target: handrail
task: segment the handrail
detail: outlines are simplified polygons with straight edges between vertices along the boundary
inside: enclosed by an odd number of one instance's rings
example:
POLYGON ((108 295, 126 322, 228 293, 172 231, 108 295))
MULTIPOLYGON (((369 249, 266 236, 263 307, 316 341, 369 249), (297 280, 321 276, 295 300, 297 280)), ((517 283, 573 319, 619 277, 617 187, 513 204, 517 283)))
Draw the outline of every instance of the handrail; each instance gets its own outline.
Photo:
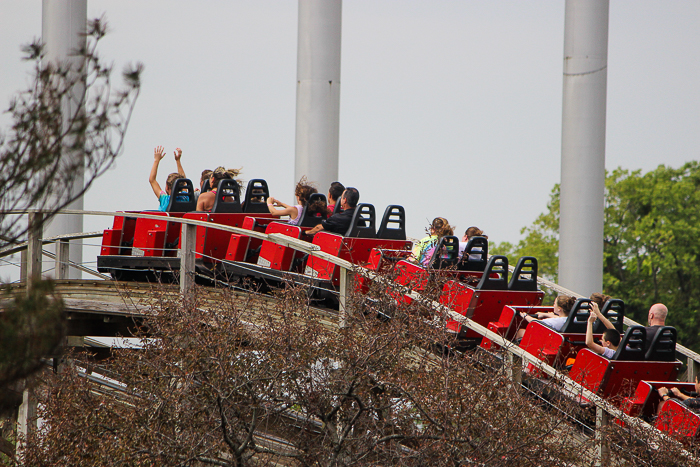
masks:
MULTIPOLYGON (((90 232, 86 233, 64 234, 52 237, 42 239, 42 245, 53 243, 62 240, 72 240, 101 237, 104 232, 90 232)), ((25 242, 18 243, 13 246, 7 247, 0 249, 0 257, 8 256, 26 249, 29 242, 25 241, 25 242)))

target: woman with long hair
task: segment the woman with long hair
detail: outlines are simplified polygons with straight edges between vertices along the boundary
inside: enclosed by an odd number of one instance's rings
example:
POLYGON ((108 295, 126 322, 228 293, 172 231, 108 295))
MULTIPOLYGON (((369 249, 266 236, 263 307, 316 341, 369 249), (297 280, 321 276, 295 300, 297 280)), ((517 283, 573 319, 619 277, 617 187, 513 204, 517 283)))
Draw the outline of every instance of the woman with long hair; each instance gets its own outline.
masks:
POLYGON ((433 221, 427 230, 428 230, 429 235, 415 244, 412 251, 411 260, 425 266, 429 264, 435 249, 436 248, 440 238, 453 235, 453 228, 445 218, 437 217, 433 221))
MULTIPOLYGON (((530 315, 524 312, 520 312, 521 317, 527 321, 528 323, 537 320, 556 331, 560 331, 566 323, 569 315, 576 301, 576 297, 564 295, 559 295, 555 301, 552 312, 539 312, 534 315, 530 315)), ((517 338, 522 338, 525 332, 525 329, 518 329, 517 338)))
MULTIPOLYGON (((298 225, 301 221, 301 216, 303 209, 306 205, 311 195, 319 191, 314 186, 308 183, 305 177, 302 177, 295 189, 296 205, 288 205, 271 196, 267 198, 267 203, 270 214, 280 217, 287 215, 290 217, 289 224, 294 225, 298 225)), ((327 209, 325 203, 316 202, 313 206, 308 207, 313 212, 323 212, 327 209)))

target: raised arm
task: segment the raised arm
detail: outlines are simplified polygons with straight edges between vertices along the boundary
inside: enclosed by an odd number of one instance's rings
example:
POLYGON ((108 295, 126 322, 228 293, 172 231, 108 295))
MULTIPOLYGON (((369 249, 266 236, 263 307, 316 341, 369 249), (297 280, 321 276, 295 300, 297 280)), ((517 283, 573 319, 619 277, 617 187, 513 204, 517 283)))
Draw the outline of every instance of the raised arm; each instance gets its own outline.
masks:
POLYGON ((161 187, 157 181, 157 175, 158 171, 159 163, 165 156, 164 146, 157 146, 154 150, 154 160, 153 165, 151 171, 149 175, 149 182, 157 198, 160 198, 161 191, 161 187))
POLYGON ((587 323, 586 335, 585 342, 588 348, 589 348, 601 356, 604 352, 604 348, 600 345, 595 343, 593 339, 593 324, 596 319, 596 315, 592 313, 589 316, 587 323))
POLYGON ((296 218, 297 210, 294 206, 290 206, 272 197, 267 197, 267 203, 268 209, 270 213, 275 216, 294 215, 293 219, 296 218), (275 206, 279 206, 283 209, 276 209, 275 206))
POLYGON ((181 148, 177 148, 174 152, 175 159, 178 173, 183 177, 181 178, 187 178, 184 170, 181 164, 181 160, 182 152, 181 148))
POLYGON ((591 309, 597 318, 601 320, 606 328, 607 329, 615 329, 614 325, 603 315, 599 308, 597 303, 593 302, 591 302, 591 309))

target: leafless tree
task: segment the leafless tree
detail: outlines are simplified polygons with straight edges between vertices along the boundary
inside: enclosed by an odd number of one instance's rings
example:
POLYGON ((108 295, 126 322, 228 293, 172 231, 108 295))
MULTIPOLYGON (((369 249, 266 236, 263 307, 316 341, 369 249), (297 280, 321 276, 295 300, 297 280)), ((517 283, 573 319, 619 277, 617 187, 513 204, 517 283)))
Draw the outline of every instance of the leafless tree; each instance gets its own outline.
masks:
MULTIPOLYGON (((27 461, 32 465, 135 464, 248 466, 253 465, 343 466, 356 465, 574 465, 586 460, 592 445, 571 418, 556 416, 493 367, 493 361, 479 353, 463 353, 451 350, 452 338, 432 320, 425 319, 426 311, 419 303, 399 304, 391 293, 376 297, 371 309, 383 311, 380 316, 355 297, 347 328, 338 328, 335 315, 310 307, 305 290, 290 287, 277 298, 204 290, 187 303, 164 295, 154 304, 158 317, 148 321, 143 331, 153 338, 143 350, 116 350, 108 361, 92 362, 85 355, 74 355, 76 366, 57 375, 47 375, 42 407, 43 428, 29 444, 27 461), (108 376, 124 386, 116 389, 99 389, 80 374, 81 368, 108 376)), ((572 405, 566 409, 569 417, 576 417, 579 409, 572 405)))
POLYGON ((140 88, 141 64, 129 66, 123 71, 124 85, 122 90, 114 89, 111 76, 112 66, 105 63, 98 54, 98 45, 108 30, 104 18, 89 21, 86 32, 85 48, 73 52, 79 57, 80 66, 46 61, 43 52, 43 45, 37 40, 23 48, 25 59, 33 63, 33 74, 30 87, 14 96, 7 111, 12 117, 11 127, 0 136, 0 247, 16 242, 27 230, 20 217, 8 213, 33 208, 45 210, 48 219, 56 212, 84 194, 96 178, 109 168, 122 149, 125 134, 140 88), (86 176, 84 185, 80 190, 70 189, 77 174, 86 176), (69 114, 63 111, 68 102, 76 111, 69 114), (78 157, 64 157, 68 154, 78 157))

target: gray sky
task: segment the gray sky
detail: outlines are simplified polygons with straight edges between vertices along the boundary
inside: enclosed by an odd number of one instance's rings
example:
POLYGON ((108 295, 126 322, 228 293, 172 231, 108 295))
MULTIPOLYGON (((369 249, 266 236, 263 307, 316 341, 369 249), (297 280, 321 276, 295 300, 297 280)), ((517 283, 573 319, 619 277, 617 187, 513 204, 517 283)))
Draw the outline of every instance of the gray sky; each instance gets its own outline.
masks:
MULTIPOLYGON (((545 210, 551 187, 560 180, 560 164, 564 1, 426 1, 348 0, 343 3, 340 127, 340 182, 358 187, 363 202, 374 203, 380 213, 388 203, 406 206, 409 236, 421 237, 430 219, 444 215, 461 235, 470 224, 480 226, 493 241, 518 241, 521 230, 545 210)), ((157 209, 157 201, 147 182, 155 145, 165 145, 168 155, 159 172, 160 183, 175 167, 171 154, 176 147, 184 149, 183 164, 189 177, 196 180, 203 169, 218 166, 243 167, 243 179, 266 178, 273 196, 292 202, 295 131, 297 1, 171 1, 90 0, 87 16, 106 15, 112 31, 105 39, 100 53, 119 69, 130 60, 144 62, 143 88, 128 132, 124 155, 87 195, 84 209, 113 210, 157 209)), ((606 167, 651 170, 660 164, 678 166, 700 155, 700 1, 612 0, 610 8, 606 167)), ((12 94, 27 84, 28 68, 21 60, 20 45, 41 35, 41 1, 0 1, 0 104, 5 108, 12 94)), ((108 229, 112 219, 86 218, 85 231, 108 229)))

